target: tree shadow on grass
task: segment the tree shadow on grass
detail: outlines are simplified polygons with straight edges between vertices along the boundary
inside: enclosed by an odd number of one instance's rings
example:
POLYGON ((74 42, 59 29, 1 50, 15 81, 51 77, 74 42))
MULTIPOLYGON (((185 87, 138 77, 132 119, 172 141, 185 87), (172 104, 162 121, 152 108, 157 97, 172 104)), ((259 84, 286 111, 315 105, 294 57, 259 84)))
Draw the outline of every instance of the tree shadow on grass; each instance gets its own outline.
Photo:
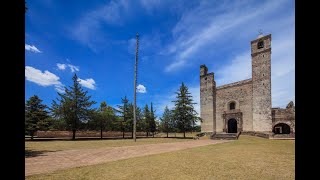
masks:
POLYGON ((39 156, 45 156, 45 153, 48 152, 54 152, 56 151, 41 150, 29 150, 25 149, 25 158, 27 158, 39 156))

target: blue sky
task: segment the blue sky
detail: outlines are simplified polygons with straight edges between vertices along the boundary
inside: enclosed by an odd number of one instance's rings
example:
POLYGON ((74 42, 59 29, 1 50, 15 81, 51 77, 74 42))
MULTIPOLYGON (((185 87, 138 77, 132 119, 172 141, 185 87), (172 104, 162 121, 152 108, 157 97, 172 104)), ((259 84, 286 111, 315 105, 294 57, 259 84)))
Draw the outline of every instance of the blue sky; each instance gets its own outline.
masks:
POLYGON ((217 86, 249 78, 251 77, 251 66, 250 41, 256 39, 261 28, 264 35, 272 33, 272 107, 285 107, 290 100, 295 101, 295 11, 294 0, 270 0, 266 1, 246 0, 237 1, 191 0, 119 0, 103 1, 99 0, 81 1, 47 0, 27 0, 28 10, 26 14, 25 32, 26 84, 25 82, 26 99, 35 94, 41 98, 45 104, 49 105, 63 87, 71 85, 73 73, 77 73, 81 84, 97 103, 95 108, 103 101, 112 106, 121 105, 121 98, 125 96, 132 102, 133 98, 133 86, 135 51, 135 36, 138 31, 140 38, 138 76, 138 85, 137 103, 140 107, 153 102, 157 116, 161 115, 165 106, 173 107, 174 93, 184 81, 197 103, 196 109, 199 113, 199 70, 201 64, 206 64, 210 72, 214 72, 217 86))

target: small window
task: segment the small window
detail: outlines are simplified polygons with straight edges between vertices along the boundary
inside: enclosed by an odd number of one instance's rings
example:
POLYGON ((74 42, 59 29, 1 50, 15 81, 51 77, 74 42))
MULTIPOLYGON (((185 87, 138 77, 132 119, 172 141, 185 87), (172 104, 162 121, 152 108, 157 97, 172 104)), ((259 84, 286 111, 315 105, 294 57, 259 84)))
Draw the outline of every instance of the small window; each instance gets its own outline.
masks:
POLYGON ((231 110, 235 109, 235 103, 234 102, 230 103, 229 107, 230 105, 229 109, 231 110))
POLYGON ((258 43, 258 49, 260 49, 264 47, 264 43, 265 42, 261 41, 259 42, 258 43))

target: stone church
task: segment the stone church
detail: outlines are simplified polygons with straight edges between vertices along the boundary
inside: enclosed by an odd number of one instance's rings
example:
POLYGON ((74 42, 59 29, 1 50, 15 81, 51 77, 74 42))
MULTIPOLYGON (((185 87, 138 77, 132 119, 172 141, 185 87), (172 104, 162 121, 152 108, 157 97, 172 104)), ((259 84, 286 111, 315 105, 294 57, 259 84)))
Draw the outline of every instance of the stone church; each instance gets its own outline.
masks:
POLYGON ((271 34, 263 36, 261 33, 257 39, 251 41, 252 78, 228 84, 217 86, 215 81, 213 72, 209 73, 208 68, 204 65, 200 65, 200 108, 202 121, 201 124, 201 131, 214 137, 216 134, 237 133, 256 133, 265 134, 269 137, 275 134, 294 134, 295 130, 294 126, 295 122, 294 106, 292 101, 289 103, 286 109, 276 108, 272 108, 271 89, 271 34))

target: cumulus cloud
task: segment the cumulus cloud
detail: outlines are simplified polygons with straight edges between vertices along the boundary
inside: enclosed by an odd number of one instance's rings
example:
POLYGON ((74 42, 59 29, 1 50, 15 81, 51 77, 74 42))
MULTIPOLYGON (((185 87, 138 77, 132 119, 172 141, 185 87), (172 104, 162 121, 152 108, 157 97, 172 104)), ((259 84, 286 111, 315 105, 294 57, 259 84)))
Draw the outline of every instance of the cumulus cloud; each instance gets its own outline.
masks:
POLYGON ((25 50, 26 50, 36 53, 41 53, 41 52, 38 48, 33 45, 31 45, 25 44, 25 50))
POLYGON ((147 91, 146 92, 146 87, 143 85, 139 84, 137 87, 137 92, 140 93, 146 93, 147 91))
POLYGON ((65 70, 67 66, 68 67, 69 67, 71 72, 79 71, 80 70, 79 66, 71 65, 73 64, 63 64, 57 63, 57 66, 59 70, 65 70))
POLYGON ((63 64, 57 63, 57 66, 59 70, 65 70, 66 68, 66 64, 63 64))
POLYGON ((77 66, 71 65, 73 64, 68 64, 69 69, 70 67, 71 72, 79 71, 79 67, 77 66))
POLYGON ((63 92, 63 88, 64 86, 59 80, 60 78, 56 75, 52 73, 47 70, 43 72, 40 70, 30 66, 26 66, 25 69, 25 74, 26 80, 37 84, 44 87, 53 86, 54 86, 57 91, 59 92, 63 92))
POLYGON ((83 79, 78 78, 80 84, 85 87, 90 89, 95 90, 96 89, 96 85, 95 81, 91 78, 83 80, 83 79))

